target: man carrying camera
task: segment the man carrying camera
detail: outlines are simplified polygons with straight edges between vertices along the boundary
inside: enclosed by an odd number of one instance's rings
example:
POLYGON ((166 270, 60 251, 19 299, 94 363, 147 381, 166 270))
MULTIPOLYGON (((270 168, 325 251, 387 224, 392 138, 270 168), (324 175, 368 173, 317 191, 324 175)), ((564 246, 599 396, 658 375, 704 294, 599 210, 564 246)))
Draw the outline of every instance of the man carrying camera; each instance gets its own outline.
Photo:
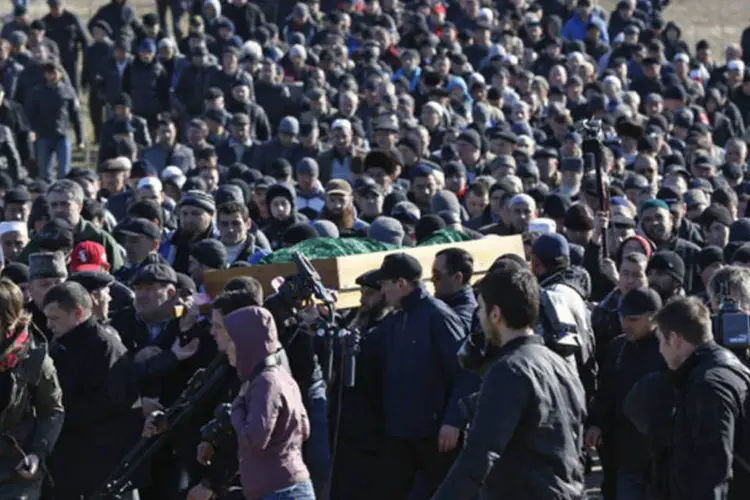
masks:
MULTIPOLYGON (((380 285, 378 269, 358 276, 355 283, 361 287, 360 308, 354 312, 354 316, 348 323, 348 328, 357 329, 359 336, 359 351, 356 355, 355 382, 354 387, 348 387, 339 375, 341 371, 337 370, 331 387, 330 428, 336 433, 334 470, 331 487, 331 500, 346 500, 354 497, 364 500, 378 498, 378 482, 383 479, 380 475, 379 451, 383 430, 383 413, 378 359, 373 351, 373 333, 391 311, 387 305, 380 285), (336 418, 340 411, 340 419, 336 418)), ((334 363, 340 367, 345 361, 345 350, 338 347, 334 363)))
POLYGON ((585 394, 581 383, 573 368, 561 357, 545 346, 542 338, 534 334, 539 312, 540 290, 534 275, 527 270, 511 267, 490 272, 479 285, 480 322, 488 342, 499 348, 498 358, 485 375, 479 392, 470 405, 473 415, 465 446, 432 500, 448 500, 474 498, 477 494, 486 499, 534 499, 557 500, 583 497, 584 491, 582 456, 583 426, 586 410, 585 394))
POLYGON ((671 415, 671 449, 665 466, 667 499, 671 500, 748 498, 747 481, 748 471, 739 466, 735 457, 741 455, 743 461, 747 462, 747 449, 735 448, 746 424, 744 403, 750 378, 750 373, 734 355, 714 342, 710 312, 697 297, 677 297, 658 312, 655 317, 660 350, 672 374, 672 388, 676 394, 671 408, 663 409, 664 401, 654 400, 654 393, 643 389, 659 379, 645 379, 637 384, 626 402, 626 414, 638 425, 645 420, 644 413, 671 415), (643 411, 657 407, 657 411, 643 411), (639 399, 647 396, 648 401, 639 399))
MULTIPOLYGON (((198 308, 191 294, 187 291, 177 292, 178 277, 174 270, 167 264, 147 264, 140 269, 133 280, 135 302, 133 307, 123 309, 114 315, 111 324, 120 335, 134 362, 144 416, 150 416, 152 412, 169 407, 185 388, 187 382, 198 368, 207 366, 216 352, 215 344, 206 325, 199 318, 198 308)), ((194 448, 198 441, 191 433, 191 439, 174 439, 152 459, 152 468, 155 472, 152 485, 141 491, 142 498, 169 499, 188 486, 182 479, 186 473, 194 474, 199 465, 193 460, 186 464, 172 456, 175 446, 184 447, 179 457, 194 456, 194 448)), ((207 415, 200 420, 206 422, 212 408, 204 408, 207 415)))

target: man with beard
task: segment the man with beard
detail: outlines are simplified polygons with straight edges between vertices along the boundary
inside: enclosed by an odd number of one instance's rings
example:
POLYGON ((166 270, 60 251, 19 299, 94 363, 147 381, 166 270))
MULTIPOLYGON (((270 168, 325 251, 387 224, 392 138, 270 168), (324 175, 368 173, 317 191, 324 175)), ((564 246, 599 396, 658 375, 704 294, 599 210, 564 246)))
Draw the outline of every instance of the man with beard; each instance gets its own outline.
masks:
POLYGON ((160 248, 160 253, 176 272, 188 274, 189 266, 190 246, 204 239, 213 238, 213 219, 216 209, 214 199, 203 191, 191 190, 184 195, 178 206, 178 229, 170 235, 160 248))
POLYGON ((361 274, 354 282, 361 287, 360 307, 350 316, 349 327, 358 329, 361 337, 359 343, 360 350, 357 357, 354 387, 337 387, 342 381, 337 377, 329 393, 342 395, 331 400, 331 416, 341 409, 341 420, 338 426, 338 436, 331 489, 331 500, 345 500, 351 498, 375 499, 379 477, 379 455, 381 438, 383 433, 383 420, 380 390, 378 384, 378 365, 372 351, 373 335, 376 328, 391 310, 386 304, 380 285, 378 269, 361 274))
POLYGON ((513 196, 508 203, 508 210, 510 214, 510 225, 511 234, 521 234, 528 231, 529 222, 537 218, 537 208, 536 203, 532 197, 526 194, 522 193, 513 196))
POLYGON ((341 235, 346 236, 360 235, 367 231, 368 224, 356 217, 353 202, 353 192, 351 186, 347 181, 340 179, 333 179, 326 184, 325 193, 325 205, 321 214, 321 219, 329 220, 337 226, 341 235))
POLYGON ((677 236, 674 226, 674 220, 669 211, 669 207, 666 202, 656 199, 649 199, 641 207, 641 226, 644 233, 655 245, 658 250, 669 250, 677 254, 682 260, 685 270, 682 285, 685 291, 689 293, 699 293, 702 289, 702 284, 696 266, 697 258, 700 248, 696 245, 677 236))
POLYGON ((649 262, 647 269, 647 274, 649 286, 658 292, 665 304, 673 296, 685 295, 685 291, 683 287, 686 271, 686 267, 682 258, 675 252, 668 250, 662 250, 655 253, 649 262))

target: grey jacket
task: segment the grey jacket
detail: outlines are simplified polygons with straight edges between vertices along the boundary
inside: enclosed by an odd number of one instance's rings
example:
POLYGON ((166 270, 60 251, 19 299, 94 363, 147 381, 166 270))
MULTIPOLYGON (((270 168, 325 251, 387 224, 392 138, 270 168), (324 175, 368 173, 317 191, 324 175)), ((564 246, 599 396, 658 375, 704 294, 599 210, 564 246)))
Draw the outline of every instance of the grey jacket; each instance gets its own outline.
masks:
POLYGON ((141 152, 141 159, 147 160, 152 164, 159 174, 169 165, 174 165, 178 167, 185 173, 195 168, 195 160, 193 152, 190 148, 182 144, 176 143, 171 152, 159 144, 155 144, 141 152))
POLYGON ((10 59, 8 59, 0 68, 0 84, 3 88, 7 97, 8 98, 13 99, 14 98, 18 82, 21 74, 24 68, 18 63, 10 59))

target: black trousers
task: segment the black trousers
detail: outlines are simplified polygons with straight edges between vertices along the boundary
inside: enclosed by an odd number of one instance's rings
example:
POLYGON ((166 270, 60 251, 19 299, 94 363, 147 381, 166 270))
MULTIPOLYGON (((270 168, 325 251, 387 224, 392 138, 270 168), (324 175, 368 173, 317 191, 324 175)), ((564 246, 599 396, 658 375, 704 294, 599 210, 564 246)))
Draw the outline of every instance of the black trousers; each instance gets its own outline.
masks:
POLYGON ((359 440, 341 436, 336 446, 333 476, 330 487, 330 500, 347 500, 356 498, 360 500, 375 500, 379 498, 378 491, 380 482, 387 479, 381 474, 381 457, 377 449, 365 446, 359 440))
POLYGON ((460 441, 454 450, 443 454, 438 451, 438 437, 426 438, 400 438, 388 437, 385 443, 381 458, 382 475, 380 479, 382 493, 380 498, 387 498, 391 500, 418 500, 431 498, 450 469, 462 446, 460 441))
POLYGON ((97 97, 97 92, 94 88, 90 89, 88 102, 92 125, 94 130, 95 138, 96 143, 100 142, 102 126, 104 122, 104 117, 106 106, 106 101, 97 97))

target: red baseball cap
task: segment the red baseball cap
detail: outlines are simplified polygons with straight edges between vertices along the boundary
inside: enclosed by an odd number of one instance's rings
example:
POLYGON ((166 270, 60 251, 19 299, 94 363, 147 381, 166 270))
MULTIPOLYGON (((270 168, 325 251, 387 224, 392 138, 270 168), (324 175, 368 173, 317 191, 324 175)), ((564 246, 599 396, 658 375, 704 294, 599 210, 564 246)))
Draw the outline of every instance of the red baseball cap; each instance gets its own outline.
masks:
POLYGON ((71 257, 69 268, 71 273, 83 271, 109 271, 110 267, 107 258, 106 250, 101 244, 91 241, 85 241, 77 244, 74 248, 71 257))

